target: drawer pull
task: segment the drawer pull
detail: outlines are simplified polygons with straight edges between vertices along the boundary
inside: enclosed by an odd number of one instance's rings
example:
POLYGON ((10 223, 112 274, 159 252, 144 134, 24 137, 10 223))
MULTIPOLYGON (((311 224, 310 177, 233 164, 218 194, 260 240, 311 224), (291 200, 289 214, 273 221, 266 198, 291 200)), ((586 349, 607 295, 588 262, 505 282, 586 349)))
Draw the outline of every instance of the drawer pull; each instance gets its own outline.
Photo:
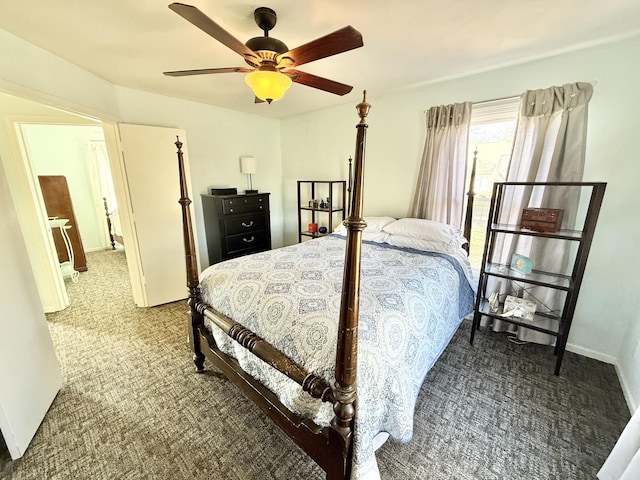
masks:
POLYGON ((243 222, 240 224, 244 227, 248 228, 253 226, 254 222, 255 221, 251 221, 248 223, 243 222))
POLYGON ((247 243, 251 243, 254 242, 255 238, 253 235, 250 239, 248 239, 245 237, 243 237, 243 242, 247 243))

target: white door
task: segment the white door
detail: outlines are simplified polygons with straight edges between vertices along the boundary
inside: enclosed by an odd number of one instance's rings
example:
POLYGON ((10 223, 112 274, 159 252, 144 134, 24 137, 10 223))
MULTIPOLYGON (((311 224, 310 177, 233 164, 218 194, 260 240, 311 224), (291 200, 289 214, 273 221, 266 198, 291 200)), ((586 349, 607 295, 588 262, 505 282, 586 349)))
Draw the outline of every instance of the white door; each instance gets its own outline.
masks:
POLYGON ((12 458, 17 459, 23 455, 62 384, 62 376, 46 321, 27 251, 3 169, 0 164, 0 382, 0 429, 12 458))
POLYGON ((133 233, 139 260, 139 266, 143 292, 146 299, 143 306, 154 306, 186 298, 187 294, 181 207, 178 202, 180 195, 179 175, 175 142, 178 136, 183 143, 182 150, 184 155, 187 180, 189 176, 185 131, 178 129, 126 124, 118 124, 123 157, 124 172, 128 188, 133 233))

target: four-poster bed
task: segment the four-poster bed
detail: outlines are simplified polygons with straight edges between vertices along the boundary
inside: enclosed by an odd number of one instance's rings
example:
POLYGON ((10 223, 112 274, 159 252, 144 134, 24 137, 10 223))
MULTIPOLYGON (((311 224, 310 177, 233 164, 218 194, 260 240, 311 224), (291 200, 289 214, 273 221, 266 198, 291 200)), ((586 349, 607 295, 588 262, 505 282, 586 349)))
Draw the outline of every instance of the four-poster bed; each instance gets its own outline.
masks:
POLYGON ((205 356, 324 470, 328 480, 379 477, 373 449, 381 432, 387 432, 402 442, 410 440, 415 400, 426 373, 441 354, 466 314, 471 311, 474 297, 466 257, 459 259, 462 241, 451 228, 425 221, 416 237, 409 236, 416 230, 416 219, 367 223, 363 217, 364 155, 369 104, 364 99, 357 107, 359 118, 349 212, 342 235, 332 235, 283 248, 218 263, 198 275, 181 144, 177 140, 190 316, 189 338, 197 371, 203 372, 205 356), (441 253, 422 251, 422 244, 443 249, 441 253), (385 242, 362 240, 378 234, 385 238, 385 242))

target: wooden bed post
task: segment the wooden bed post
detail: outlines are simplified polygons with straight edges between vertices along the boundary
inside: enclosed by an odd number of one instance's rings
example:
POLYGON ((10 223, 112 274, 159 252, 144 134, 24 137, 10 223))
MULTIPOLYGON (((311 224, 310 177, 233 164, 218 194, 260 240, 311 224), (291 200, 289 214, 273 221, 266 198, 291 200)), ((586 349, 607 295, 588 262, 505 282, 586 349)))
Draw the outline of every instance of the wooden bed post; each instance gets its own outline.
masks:
POLYGON ((475 190, 474 192, 475 184, 477 157, 478 152, 477 147, 475 148, 471 171, 469 189, 467 193, 467 206, 465 216, 465 221, 463 234, 468 243, 463 246, 469 255, 470 251, 471 235, 472 225, 472 220, 474 204, 475 190))
POLYGON ((105 211, 106 218, 109 237, 109 238, 111 245, 111 249, 115 251, 115 240, 112 231, 112 224, 111 222, 109 210, 106 197, 103 197, 103 204, 105 211))
POLYGON ((189 333, 189 339, 190 345, 194 353, 193 358, 197 373, 204 372, 204 356, 201 350, 198 331, 203 324, 203 315, 196 310, 196 305, 201 301, 198 276, 197 259, 196 255, 194 237, 192 227, 191 214, 189 206, 192 202, 188 195, 188 191, 182 149, 181 151, 182 143, 177 136, 176 142, 180 182, 180 198, 179 202, 182 210, 183 228, 183 234, 185 250, 187 285, 189 294, 187 303, 191 319, 189 333))
MULTIPOLYGON (((342 454, 344 459, 344 477, 348 478, 351 468, 351 447, 356 395, 357 353, 361 260, 362 233, 366 225, 363 215, 363 187, 364 183, 363 168, 367 126, 365 119, 371 106, 366 101, 366 90, 363 95, 363 101, 356 106, 360 119, 357 129, 353 190, 350 200, 349 216, 345 222, 347 233, 343 282, 338 332, 335 374, 334 393, 336 400, 334 404, 334 418, 332 422, 332 429, 343 437, 344 445, 342 454)), ((329 473, 328 478, 332 478, 338 473, 329 473)))
MULTIPOLYGON (((348 196, 344 201, 348 203, 346 204, 350 207, 352 195, 353 174, 352 171, 353 166, 352 165, 353 161, 351 156, 349 156, 348 163, 348 189, 347 187, 348 196)), ((351 212, 347 210, 347 215, 348 217, 351 213, 351 212)))

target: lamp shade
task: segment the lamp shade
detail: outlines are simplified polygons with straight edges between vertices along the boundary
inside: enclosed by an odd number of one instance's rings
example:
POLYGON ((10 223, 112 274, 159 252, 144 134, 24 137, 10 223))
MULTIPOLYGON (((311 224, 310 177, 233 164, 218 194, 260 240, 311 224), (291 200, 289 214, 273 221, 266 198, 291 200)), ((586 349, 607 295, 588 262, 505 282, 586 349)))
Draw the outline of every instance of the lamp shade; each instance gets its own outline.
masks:
POLYGON ((269 103, 281 99, 287 89, 291 86, 292 82, 291 78, 277 71, 267 70, 255 70, 245 75, 245 81, 253 91, 256 97, 269 103))
POLYGON ((257 172, 257 166, 255 157, 241 157, 241 173, 246 174, 253 174, 257 172))

